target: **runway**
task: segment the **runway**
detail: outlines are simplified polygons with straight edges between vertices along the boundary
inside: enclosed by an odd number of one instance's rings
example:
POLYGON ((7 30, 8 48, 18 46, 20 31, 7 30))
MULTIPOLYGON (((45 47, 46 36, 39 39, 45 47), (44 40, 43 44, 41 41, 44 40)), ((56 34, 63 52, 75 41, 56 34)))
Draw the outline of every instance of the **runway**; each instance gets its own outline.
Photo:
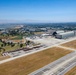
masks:
POLYGON ((44 45, 44 46, 37 49, 33 49, 25 52, 23 51, 18 52, 18 55, 17 52, 15 54, 14 52, 12 56, 11 54, 11 58, 10 58, 0 61, 0 65, 1 64, 14 60, 19 58, 22 57, 35 53, 45 50, 49 48, 51 48, 59 45, 65 43, 75 40, 76 40, 76 37, 72 38, 71 38, 67 40, 63 41, 59 41, 59 40, 52 44, 52 42, 49 43, 44 45))
POLYGON ((53 62, 38 70, 28 75, 63 75, 75 66, 76 66, 76 52, 73 52, 69 54, 53 62))

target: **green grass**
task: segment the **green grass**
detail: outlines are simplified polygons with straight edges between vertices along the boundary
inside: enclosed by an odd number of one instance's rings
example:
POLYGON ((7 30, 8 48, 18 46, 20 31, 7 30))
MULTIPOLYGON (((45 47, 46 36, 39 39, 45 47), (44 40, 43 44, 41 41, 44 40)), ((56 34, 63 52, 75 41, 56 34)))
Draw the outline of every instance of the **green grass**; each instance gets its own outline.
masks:
POLYGON ((0 42, 0 47, 2 43, 3 42, 0 42))
POLYGON ((23 38, 24 37, 19 35, 14 38, 11 39, 13 40, 19 40, 23 38))
MULTIPOLYGON (((7 46, 9 45, 7 45, 3 47, 1 47, 5 49, 5 51, 7 51, 16 50, 20 48, 21 47, 17 44, 16 43, 14 47, 11 47, 11 45, 7 46)), ((22 48, 27 46, 25 45, 24 43, 22 48)), ((2 43, 3 42, 0 42, 0 48, 2 43)))
POLYGON ((0 35, 0 38, 3 39, 9 38, 13 40, 18 40, 23 38, 23 36, 19 35, 11 36, 13 35, 6 36, 8 35, 0 35), (12 38, 13 37, 15 38, 12 38))
MULTIPOLYGON (((20 48, 20 47, 17 43, 14 47, 8 46, 2 47, 7 51, 16 50, 20 48)), ((24 43, 22 48, 27 46, 25 45, 24 43)))
MULTIPOLYGON (((14 47, 12 47, 9 45, 10 46, 7 45, 3 47, 6 51, 15 50, 19 49, 21 47, 17 44, 16 43, 14 47)), ((9 36, 7 36, 12 40, 20 40, 24 37, 20 35, 14 36, 12 37, 11 35, 9 36)), ((2 38, 6 39, 7 37, 2 35, 0 35, 0 38, 2 38)), ((26 46, 24 43, 22 48, 26 46)), ((0 48, 2 43, 3 42, 0 42, 0 48)))
MULTIPOLYGON (((14 47, 10 47, 12 46, 10 44, 9 46, 7 45, 3 47, 1 47, 5 49, 5 51, 8 51, 20 49, 20 46, 17 44, 16 43, 14 47)), ((25 48, 26 46, 24 43, 22 48, 25 48)), ((0 58, 2 56, 1 53, 3 52, 0 52, 0 58)), ((0 42, 0 48, 2 43, 3 42, 0 42)))

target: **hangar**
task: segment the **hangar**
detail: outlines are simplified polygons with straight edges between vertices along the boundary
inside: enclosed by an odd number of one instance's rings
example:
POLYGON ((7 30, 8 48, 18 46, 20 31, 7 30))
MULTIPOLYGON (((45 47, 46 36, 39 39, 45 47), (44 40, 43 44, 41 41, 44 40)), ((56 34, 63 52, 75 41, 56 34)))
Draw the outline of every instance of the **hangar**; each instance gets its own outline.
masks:
POLYGON ((60 39, 64 39, 75 36, 75 32, 74 31, 70 31, 68 32, 60 33, 55 36, 56 38, 60 39))

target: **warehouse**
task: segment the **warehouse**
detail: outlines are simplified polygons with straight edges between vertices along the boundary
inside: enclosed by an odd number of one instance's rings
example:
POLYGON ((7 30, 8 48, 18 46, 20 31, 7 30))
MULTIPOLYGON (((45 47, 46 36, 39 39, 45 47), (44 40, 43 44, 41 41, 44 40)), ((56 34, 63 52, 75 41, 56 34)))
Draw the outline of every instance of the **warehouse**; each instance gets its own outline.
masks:
POLYGON ((70 32, 61 33, 57 34, 56 37, 56 38, 60 39, 64 39, 75 36, 75 32, 73 31, 68 31, 70 32))
POLYGON ((76 37, 76 30, 74 32, 76 37))
POLYGON ((57 34, 64 33, 64 30, 57 30, 56 32, 57 34))
POLYGON ((56 30, 58 31, 54 31, 52 35, 55 36, 58 34, 63 33, 65 32, 62 30, 56 30))

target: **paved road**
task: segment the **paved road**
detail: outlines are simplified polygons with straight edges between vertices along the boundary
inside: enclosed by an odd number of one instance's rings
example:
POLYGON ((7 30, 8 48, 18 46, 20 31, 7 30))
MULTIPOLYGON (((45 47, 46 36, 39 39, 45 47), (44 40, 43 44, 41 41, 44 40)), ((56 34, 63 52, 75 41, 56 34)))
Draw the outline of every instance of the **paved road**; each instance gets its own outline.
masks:
POLYGON ((68 71, 75 66, 76 66, 76 52, 73 52, 57 60, 52 63, 51 63, 40 69, 28 75, 63 75, 68 71))
MULTIPOLYGON (((66 47, 58 45, 57 46, 57 47, 62 48, 73 51, 75 51, 59 59, 48 65, 47 65, 44 67, 28 75, 63 75, 69 71, 71 69, 76 66, 76 50, 71 48, 66 47)), ((67 41, 66 40, 66 42, 67 42, 67 41)))
POLYGON ((67 50, 76 51, 76 49, 71 48, 58 45, 57 47, 62 48, 67 50))

